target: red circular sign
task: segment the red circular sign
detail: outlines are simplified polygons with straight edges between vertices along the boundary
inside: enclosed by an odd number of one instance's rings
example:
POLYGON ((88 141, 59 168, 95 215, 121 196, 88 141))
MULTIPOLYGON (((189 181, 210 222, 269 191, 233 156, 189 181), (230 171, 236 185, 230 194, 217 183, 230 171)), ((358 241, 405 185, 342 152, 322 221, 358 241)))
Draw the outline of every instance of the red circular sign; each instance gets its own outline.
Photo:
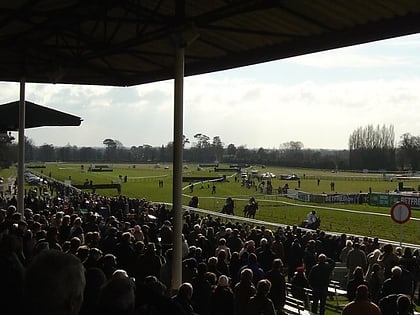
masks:
POLYGON ((407 203, 400 201, 398 201, 392 206, 391 211, 391 217, 393 221, 399 224, 403 224, 410 220, 411 214, 411 208, 407 203))

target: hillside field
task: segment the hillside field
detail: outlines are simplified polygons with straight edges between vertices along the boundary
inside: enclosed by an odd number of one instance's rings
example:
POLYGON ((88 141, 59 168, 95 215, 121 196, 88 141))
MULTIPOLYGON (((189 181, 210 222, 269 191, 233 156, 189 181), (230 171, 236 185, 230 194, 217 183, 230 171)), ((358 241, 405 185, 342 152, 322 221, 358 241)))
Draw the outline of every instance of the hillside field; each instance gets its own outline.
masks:
MULTIPOLYGON (((250 174, 252 169, 260 174, 267 172, 275 174, 276 178, 272 179, 273 195, 266 195, 255 189, 243 187, 240 183, 241 174, 237 174, 233 171, 215 171, 213 167, 198 168, 197 164, 190 163, 184 166, 184 176, 193 177, 210 177, 226 175, 227 182, 215 182, 216 193, 212 194, 212 182, 195 183, 193 192, 190 191, 189 182, 184 182, 184 197, 183 202, 186 206, 192 196, 199 196, 199 208, 220 212, 228 196, 235 199, 235 215, 242 215, 243 208, 251 196, 255 197, 259 203, 256 219, 285 224, 296 225, 306 218, 307 214, 312 208, 316 209, 322 220, 321 229, 329 231, 349 233, 399 241, 401 234, 403 242, 415 244, 420 244, 420 210, 412 210, 412 220, 402 225, 395 224, 390 217, 390 209, 386 207, 374 207, 364 204, 360 205, 338 204, 312 204, 304 203, 288 198, 277 196, 277 187, 283 187, 287 182, 291 189, 298 189, 298 180, 280 180, 280 174, 297 174, 300 178, 300 190, 312 193, 344 193, 373 192, 383 192, 396 190, 399 181, 389 179, 391 175, 364 173, 355 173, 326 170, 294 169, 256 166, 248 169, 250 174), (334 191, 331 191, 331 182, 334 182, 334 191)), ((145 198, 150 201, 163 202, 172 202, 172 164, 119 164, 107 165, 113 171, 95 172, 89 172, 89 163, 76 164, 58 163, 46 163, 44 168, 38 168, 28 169, 36 173, 41 173, 61 181, 71 179, 72 184, 83 184, 86 180, 91 181, 95 184, 102 184, 122 182, 122 194, 130 197, 145 198), (163 181, 163 187, 159 189, 159 181, 163 181), (127 175, 127 183, 123 180, 127 175)), ((103 189, 95 191, 99 194, 111 196, 117 195, 116 189, 109 190, 103 189)), ((404 181, 404 185, 418 189, 420 180, 404 181)), ((0 175, 6 178, 15 174, 14 169, 0 170, 0 175)), ((218 167, 229 169, 228 165, 218 167)))

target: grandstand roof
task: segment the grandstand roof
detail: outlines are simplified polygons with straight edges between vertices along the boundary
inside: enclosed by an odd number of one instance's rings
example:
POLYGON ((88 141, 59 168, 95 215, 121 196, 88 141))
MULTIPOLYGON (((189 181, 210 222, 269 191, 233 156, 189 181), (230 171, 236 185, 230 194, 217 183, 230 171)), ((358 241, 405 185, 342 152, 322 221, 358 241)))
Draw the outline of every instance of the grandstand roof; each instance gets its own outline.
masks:
POLYGON ((185 45, 185 72, 186 76, 238 67, 325 50, 420 32, 420 1, 366 0, 340 1, 321 0, 305 1, 259 0, 214 0, 210 1, 180 0, 144 1, 136 0, 114 1, 46 0, 15 0, 0 2, 0 80, 17 82, 24 78, 26 82, 127 86, 174 78, 175 49, 177 45, 185 45))

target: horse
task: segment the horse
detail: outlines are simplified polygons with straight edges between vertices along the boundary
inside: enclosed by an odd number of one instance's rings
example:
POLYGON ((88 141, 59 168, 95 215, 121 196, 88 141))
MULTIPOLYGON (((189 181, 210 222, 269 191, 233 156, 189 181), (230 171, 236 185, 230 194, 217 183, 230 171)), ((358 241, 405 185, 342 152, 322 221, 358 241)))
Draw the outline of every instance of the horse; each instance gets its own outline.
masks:
POLYGON ((258 210, 258 203, 256 202, 252 202, 252 203, 245 205, 243 212, 244 212, 244 217, 253 218, 255 218, 256 211, 258 210))
POLYGON ((321 221, 320 217, 317 217, 315 222, 311 223, 313 224, 308 224, 307 220, 301 222, 300 227, 309 229, 313 230, 317 230, 320 227, 321 221))
POLYGON ((226 204, 223 207, 221 212, 225 214, 232 215, 234 215, 234 202, 232 198, 230 197, 229 196, 226 200, 226 204))

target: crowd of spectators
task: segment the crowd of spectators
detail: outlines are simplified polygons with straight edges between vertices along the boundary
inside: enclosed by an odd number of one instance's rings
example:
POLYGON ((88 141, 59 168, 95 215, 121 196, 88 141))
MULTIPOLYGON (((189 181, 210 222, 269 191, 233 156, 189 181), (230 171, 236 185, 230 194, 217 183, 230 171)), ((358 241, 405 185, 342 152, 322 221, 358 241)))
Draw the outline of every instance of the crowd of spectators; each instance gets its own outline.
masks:
POLYGON ((319 230, 306 230, 295 226, 279 227, 274 230, 244 222, 226 221, 210 215, 202 216, 192 210, 184 212, 182 234, 182 284, 175 293, 171 291, 173 248, 172 210, 163 204, 155 204, 143 199, 123 197, 106 197, 88 193, 63 191, 57 188, 55 197, 29 192, 25 199, 25 209, 23 214, 17 211, 15 198, 0 197, 0 314, 106 314, 174 314, 231 315, 282 314, 286 299, 286 282, 291 282, 291 293, 296 297, 306 301, 306 288, 311 288, 313 301, 307 307, 317 314, 324 314, 329 283, 335 264, 340 263, 347 267, 347 289, 349 305, 345 307, 343 314, 360 314, 350 309, 373 308, 364 301, 369 300, 384 315, 393 306, 406 303, 402 295, 412 304, 416 296, 419 278, 420 254, 418 250, 396 248, 389 244, 380 244, 378 239, 329 234, 319 230))

